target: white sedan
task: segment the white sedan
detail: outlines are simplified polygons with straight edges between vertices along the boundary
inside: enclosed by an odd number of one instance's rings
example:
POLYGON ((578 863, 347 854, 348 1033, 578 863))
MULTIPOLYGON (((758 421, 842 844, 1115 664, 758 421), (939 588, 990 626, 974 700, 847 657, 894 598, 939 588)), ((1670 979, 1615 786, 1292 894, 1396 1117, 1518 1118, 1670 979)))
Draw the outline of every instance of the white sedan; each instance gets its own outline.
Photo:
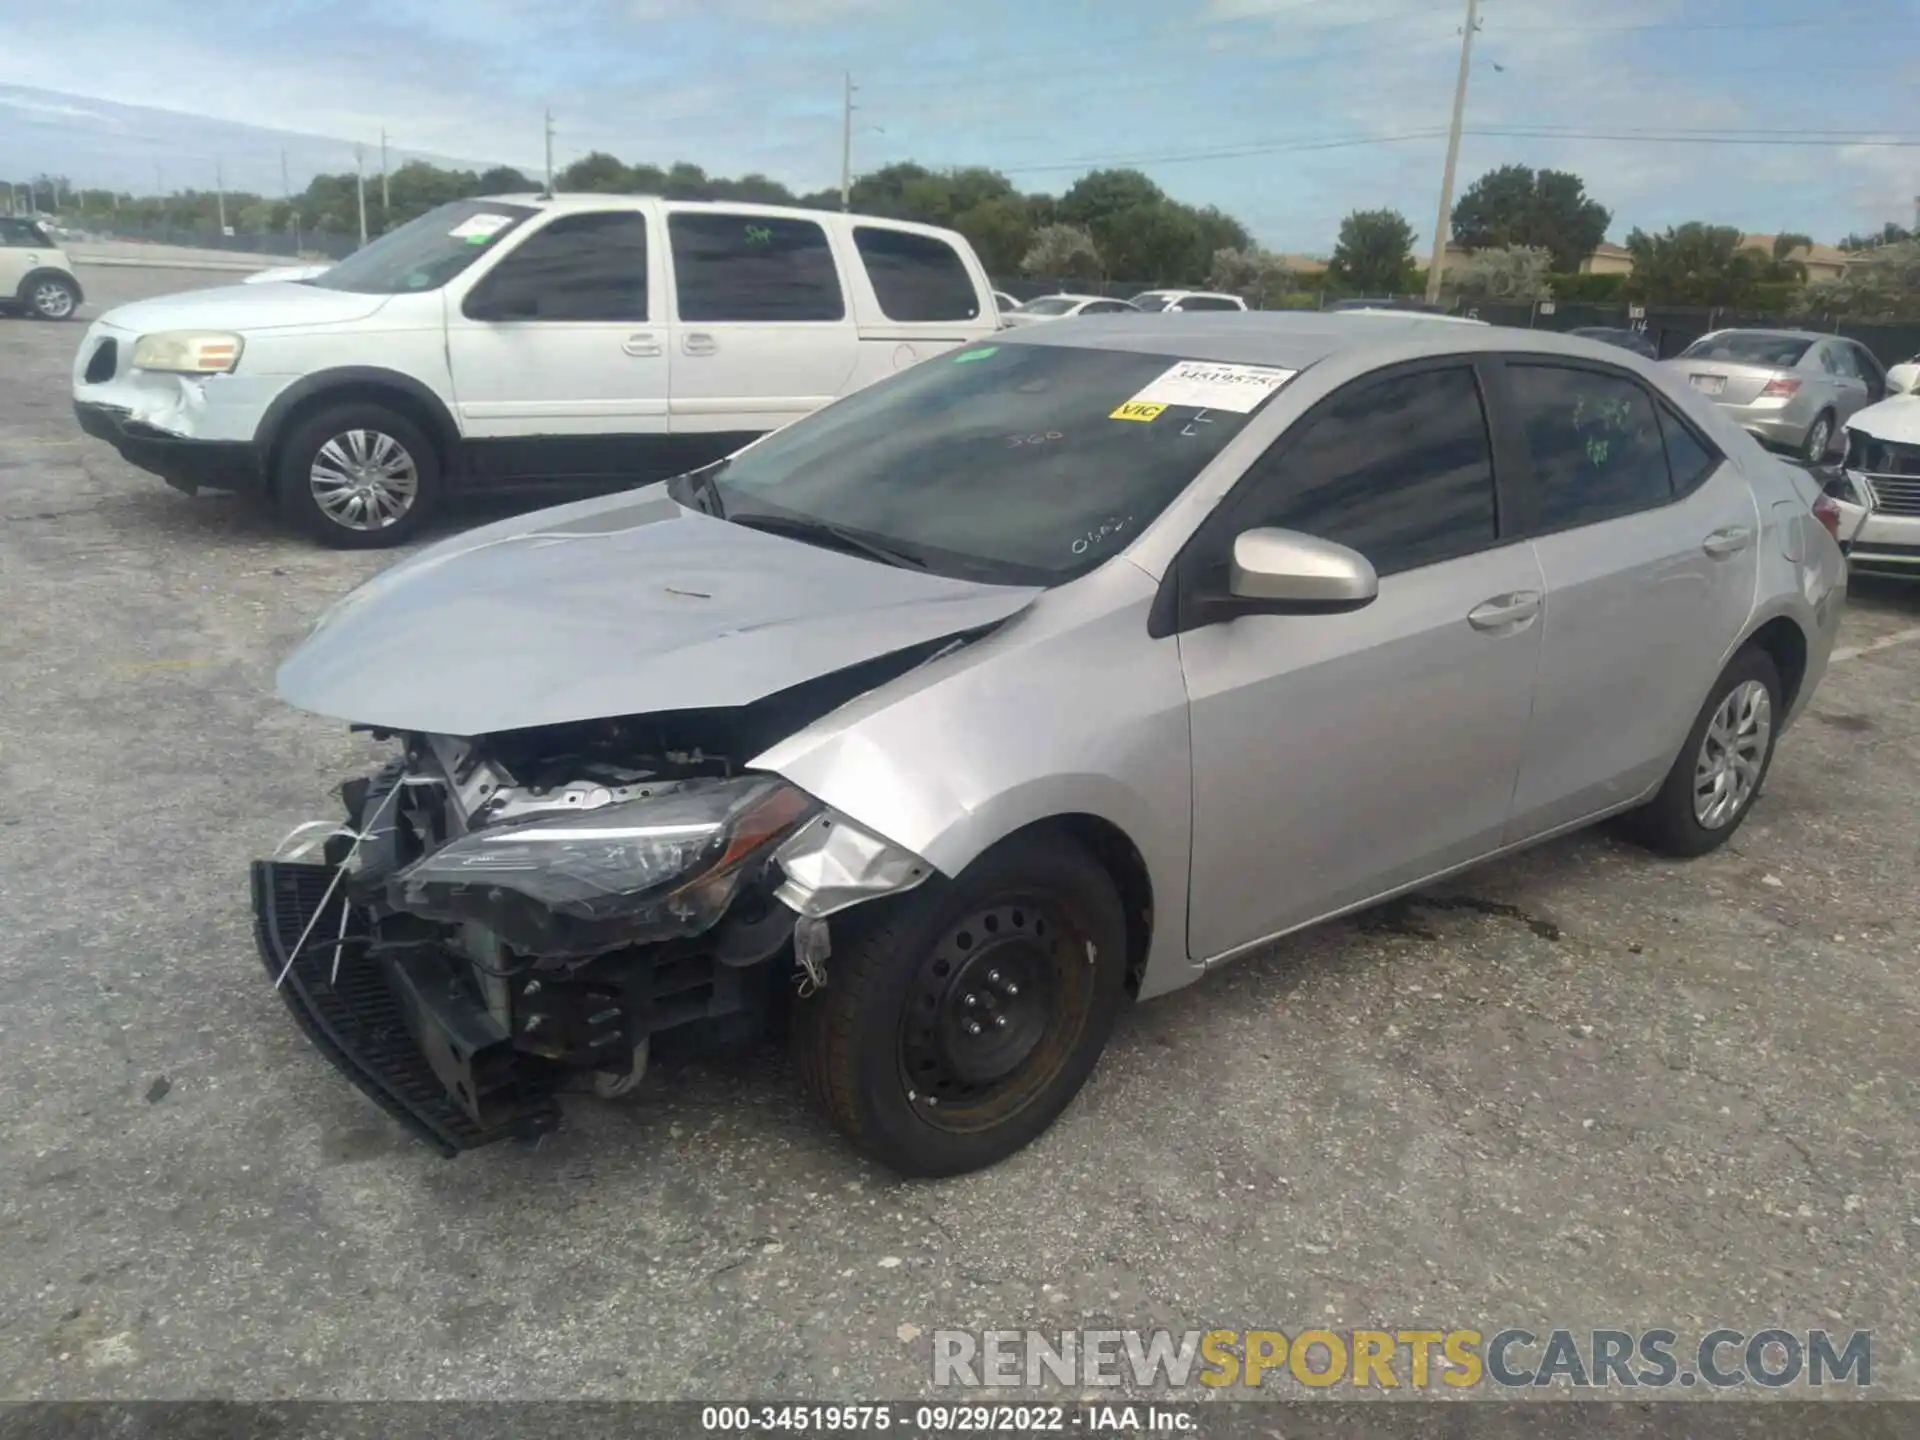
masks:
POLYGON ((1003 315, 1002 319, 1008 326, 1025 326, 1042 321, 1087 315, 1141 313, 1130 301, 1105 297, 1062 293, 1036 298, 1003 315))

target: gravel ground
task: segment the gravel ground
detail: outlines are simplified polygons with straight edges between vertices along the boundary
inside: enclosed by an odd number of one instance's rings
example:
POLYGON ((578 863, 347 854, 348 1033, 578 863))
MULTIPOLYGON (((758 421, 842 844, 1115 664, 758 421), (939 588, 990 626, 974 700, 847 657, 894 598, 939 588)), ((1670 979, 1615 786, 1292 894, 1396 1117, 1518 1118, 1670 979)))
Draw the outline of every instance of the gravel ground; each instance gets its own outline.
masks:
MULTIPOLYGON (((1910 1339, 1920 1316, 1920 1115, 1914 1042, 1920 956, 1920 593, 1858 581, 1839 660, 1736 844, 1701 862, 1670 865, 1593 833, 1484 869, 1427 896, 1309 934, 1129 1016, 1086 1093, 1049 1136, 1001 1168, 951 1183, 904 1184, 861 1163, 802 1105, 782 1054, 658 1076, 629 1104, 573 1104, 567 1127, 536 1149, 501 1147, 445 1163, 397 1131, 296 1033, 252 955, 244 867, 301 820, 332 812, 331 785, 367 764, 367 745, 273 700, 272 672, 320 607, 388 560, 311 549, 246 502, 175 494, 75 431, 66 376, 80 328, 0 319, 0 768, 0 1094, 0 1397, 909 1397, 928 1393, 933 1329, 1117 1324, 1173 1327, 1459 1327, 1871 1328, 1878 1393, 1920 1398, 1910 1339)), ((219 277, 116 269, 82 276, 99 305, 219 277)))

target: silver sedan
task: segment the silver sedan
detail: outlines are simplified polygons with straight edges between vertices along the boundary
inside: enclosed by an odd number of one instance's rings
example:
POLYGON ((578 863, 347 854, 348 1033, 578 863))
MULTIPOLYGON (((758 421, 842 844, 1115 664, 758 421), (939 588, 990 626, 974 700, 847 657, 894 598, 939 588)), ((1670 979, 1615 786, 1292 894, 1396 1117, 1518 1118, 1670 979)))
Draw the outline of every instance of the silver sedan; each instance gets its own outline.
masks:
POLYGON ((629 1094, 650 1060, 790 1030, 804 1086, 851 1142, 902 1173, 947 1175, 998 1162, 1052 1125, 1088 1078, 1123 1006, 1177 989, 1280 937, 1611 815, 1662 854, 1695 857, 1731 837, 1761 793, 1776 744, 1821 683, 1846 595, 1835 505, 1670 372, 1597 342, 1411 316, 1271 314, 1065 321, 1010 333, 915 366, 677 481, 492 524, 418 553, 338 602, 279 673, 282 698, 391 740, 392 763, 342 788, 348 814, 303 831, 253 876, 260 945, 271 977, 321 1051, 389 1111, 448 1153, 557 1124, 562 1088, 629 1094))
POLYGON ((1887 394, 1886 375, 1873 354, 1856 341, 1810 331, 1737 329, 1708 333, 1669 363, 1697 391, 1713 401, 1762 442, 1792 452, 1811 464, 1826 460, 1850 417, 1887 394))

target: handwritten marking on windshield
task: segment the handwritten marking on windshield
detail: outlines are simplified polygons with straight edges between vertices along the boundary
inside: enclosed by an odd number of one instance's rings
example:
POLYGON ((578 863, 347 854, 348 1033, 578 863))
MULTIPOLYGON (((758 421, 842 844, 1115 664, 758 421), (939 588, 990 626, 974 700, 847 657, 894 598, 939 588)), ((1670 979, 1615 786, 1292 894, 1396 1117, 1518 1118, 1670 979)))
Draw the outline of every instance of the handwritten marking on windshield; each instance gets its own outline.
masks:
POLYGON ((1085 554, 1125 528, 1130 523, 1132 516, 1116 518, 1108 518, 1093 528, 1085 535, 1075 540, 1070 548, 1073 554, 1077 556, 1085 554))
POLYGON ((1195 436, 1199 434, 1195 426, 1215 423, 1208 417, 1206 409, 1202 409, 1195 414, 1181 431, 1182 436, 1195 436))
POLYGON ((1049 431, 1027 435, 1008 435, 1009 449, 1024 446, 1038 446, 1064 439, 1062 432, 1049 431))

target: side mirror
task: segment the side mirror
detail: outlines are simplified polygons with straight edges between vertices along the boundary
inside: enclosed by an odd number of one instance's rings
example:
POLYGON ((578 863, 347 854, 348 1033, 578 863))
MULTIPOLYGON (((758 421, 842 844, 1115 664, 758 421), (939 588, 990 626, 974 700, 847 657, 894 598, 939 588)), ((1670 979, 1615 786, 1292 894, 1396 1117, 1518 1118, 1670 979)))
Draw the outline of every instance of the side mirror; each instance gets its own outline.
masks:
POLYGON ((1230 595, 1250 610, 1269 613, 1339 613, 1363 608, 1378 597, 1378 573, 1364 556, 1346 546, 1285 529, 1259 528, 1240 533, 1233 542, 1229 581, 1230 595))

